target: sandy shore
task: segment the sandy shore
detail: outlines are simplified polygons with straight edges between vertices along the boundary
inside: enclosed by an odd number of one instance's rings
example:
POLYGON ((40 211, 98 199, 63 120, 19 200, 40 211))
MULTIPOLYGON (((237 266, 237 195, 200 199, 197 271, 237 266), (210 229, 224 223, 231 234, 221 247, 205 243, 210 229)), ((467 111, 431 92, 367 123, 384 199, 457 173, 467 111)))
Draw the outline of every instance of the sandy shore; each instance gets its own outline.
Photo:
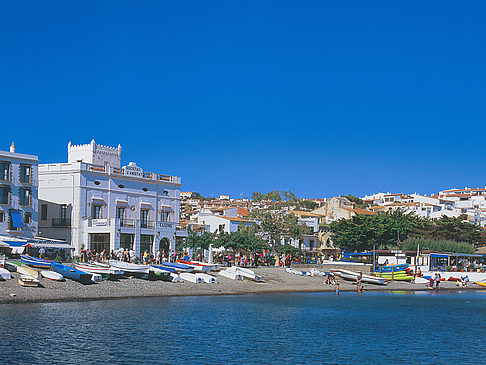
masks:
MULTIPOLYGON (((248 280, 236 281, 214 274, 218 279, 218 284, 175 283, 128 278, 123 278, 117 281, 104 281, 100 283, 89 285, 85 285, 69 280, 62 282, 57 282, 41 278, 41 286, 36 288, 28 288, 20 286, 17 282, 17 273, 12 273, 13 279, 0 282, 0 304, 11 303, 72 301, 141 297, 180 296, 219 295, 230 295, 256 293, 315 292, 334 291, 334 287, 325 285, 322 277, 299 276, 287 273, 282 268, 268 267, 253 269, 258 274, 264 277, 265 282, 259 283, 248 280)), ((424 284, 414 284, 402 282, 391 282, 384 286, 365 284, 365 290, 386 291, 399 291, 428 290, 424 284)), ((340 291, 355 291, 355 285, 340 279, 340 291)), ((441 284, 441 290, 453 290, 458 289, 453 282, 445 282, 441 284)), ((467 288, 460 289, 481 289, 476 285, 472 284, 467 288)))

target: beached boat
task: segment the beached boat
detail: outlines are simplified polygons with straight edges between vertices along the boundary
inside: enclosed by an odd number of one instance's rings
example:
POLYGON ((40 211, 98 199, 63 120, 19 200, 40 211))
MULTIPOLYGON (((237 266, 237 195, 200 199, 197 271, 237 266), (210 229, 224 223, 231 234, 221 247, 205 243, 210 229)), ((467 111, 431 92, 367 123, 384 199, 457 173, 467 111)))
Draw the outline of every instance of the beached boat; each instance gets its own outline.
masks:
MULTIPOLYGON (((336 270, 331 270, 333 273, 345 279, 349 280, 356 281, 358 276, 359 276, 359 273, 347 270, 342 269, 338 269, 336 270)), ((365 274, 361 274, 362 278, 361 281, 367 283, 381 285, 385 285, 388 279, 365 274)))
POLYGON ((157 268, 163 270, 164 270, 171 273, 175 273, 177 271, 174 268, 166 266, 160 265, 151 265, 151 267, 157 268))
POLYGON ((179 275, 184 281, 186 281, 194 283, 204 283, 204 280, 201 278, 196 276, 196 274, 184 272, 179 275))
POLYGON ((211 271, 217 271, 221 270, 221 265, 218 263, 206 263, 198 261, 192 261, 192 262, 203 265, 212 267, 211 268, 211 271))
POLYGON ((178 274, 174 273, 170 273, 171 279, 172 277, 172 282, 175 283, 183 283, 184 281, 178 274))
POLYGON ((17 266, 17 272, 22 275, 30 276, 37 279, 39 278, 39 271, 25 265, 23 265, 20 263, 15 263, 17 266))
POLYGON ((263 282, 263 277, 259 275, 255 274, 255 272, 249 269, 243 268, 237 266, 233 266, 227 269, 227 270, 236 272, 236 273, 241 275, 246 278, 248 278, 257 282, 263 282))
POLYGON ((203 273, 196 273, 195 275, 203 280, 204 283, 218 283, 218 282, 217 278, 211 275, 203 273))
POLYGON ((171 272, 167 271, 167 270, 152 266, 150 266, 150 271, 155 277, 164 281, 172 281, 172 279, 171 272))
POLYGON ((409 264, 401 264, 397 265, 392 265, 380 266, 377 270, 376 268, 375 272, 393 272, 405 270, 409 267, 409 264))
POLYGON ((115 269, 108 265, 97 264, 81 263, 75 263, 74 266, 77 269, 88 273, 101 275, 105 279, 114 279, 124 274, 124 270, 115 269))
POLYGON ((430 281, 426 279, 421 277, 415 277, 414 282, 414 283, 419 284, 428 284, 429 282, 430 281))
POLYGON ((296 270, 292 268, 287 268, 284 270, 288 273, 297 275, 301 276, 305 276, 306 274, 306 272, 304 271, 296 270))
POLYGON ((475 283, 483 287, 486 287, 486 282, 477 282, 475 283))
POLYGON ((9 271, 8 270, 4 268, 0 268, 0 279, 7 280, 7 279, 11 279, 11 275, 9 271))
POLYGON ((63 281, 64 279, 63 275, 60 274, 56 272, 49 270, 44 270, 40 272, 41 276, 47 279, 55 281, 63 281))
POLYGON ((177 271, 175 272, 190 272, 194 271, 194 267, 192 266, 180 263, 173 263, 164 261, 163 263, 162 261, 162 266, 165 266, 173 268, 177 271))
POLYGON ((225 270, 221 270, 218 274, 227 278, 234 280, 243 280, 243 276, 240 274, 233 271, 225 270))
POLYGON ((26 287, 35 287, 39 286, 39 280, 29 275, 27 275, 21 274, 18 279, 19 286, 20 285, 26 287))
POLYGON ((116 260, 110 260, 109 262, 112 267, 116 269, 122 270, 124 271, 124 275, 128 276, 132 276, 147 279, 149 276, 150 269, 149 265, 142 265, 134 264, 116 260))
POLYGON ((32 266, 38 268, 49 269, 51 266, 52 261, 42 259, 31 256, 25 255, 21 255, 21 263, 32 266))
POLYGON ((54 262, 51 264, 52 270, 60 274, 65 278, 66 278, 86 284, 92 282, 93 274, 87 273, 79 270, 59 263, 54 262))
POLYGON ((194 268, 194 271, 201 272, 208 272, 212 271, 213 267, 212 266, 201 263, 190 261, 181 260, 177 260, 178 263, 183 264, 190 266, 194 268))

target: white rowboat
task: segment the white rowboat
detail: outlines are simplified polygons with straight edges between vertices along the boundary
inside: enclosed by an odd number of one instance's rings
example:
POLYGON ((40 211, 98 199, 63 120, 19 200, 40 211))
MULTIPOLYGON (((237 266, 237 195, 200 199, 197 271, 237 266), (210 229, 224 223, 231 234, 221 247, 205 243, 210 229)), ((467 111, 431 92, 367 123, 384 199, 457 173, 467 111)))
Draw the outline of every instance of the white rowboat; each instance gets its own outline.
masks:
POLYGON ((226 270, 222 270, 219 272, 219 276, 220 275, 233 280, 243 280, 243 276, 240 274, 233 271, 226 270))
POLYGON ((55 281, 63 281, 64 279, 64 278, 61 274, 57 273, 58 272, 44 270, 40 272, 41 276, 47 279, 49 279, 55 281))
POLYGON ((218 282, 217 278, 211 275, 206 274, 202 273, 196 273, 195 275, 200 278, 205 282, 203 283, 218 283, 218 282))
POLYGON ((254 271, 248 269, 235 266, 233 266, 229 268, 226 270, 232 271, 242 276, 253 280, 257 282, 263 282, 263 277, 254 273, 254 271))
POLYGON ((202 283, 204 282, 202 278, 198 277, 194 274, 190 273, 181 273, 179 276, 185 281, 196 283, 202 283))
POLYGON ((4 280, 11 279, 11 277, 10 273, 7 269, 1 268, 0 269, 0 278, 4 280))

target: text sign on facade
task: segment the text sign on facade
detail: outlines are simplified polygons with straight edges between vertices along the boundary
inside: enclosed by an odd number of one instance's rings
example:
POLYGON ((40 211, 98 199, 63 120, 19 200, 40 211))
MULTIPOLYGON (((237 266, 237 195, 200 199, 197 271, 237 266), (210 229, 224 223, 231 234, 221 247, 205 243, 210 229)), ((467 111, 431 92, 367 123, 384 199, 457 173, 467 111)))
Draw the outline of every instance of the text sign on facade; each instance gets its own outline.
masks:
POLYGON ((125 166, 123 167, 124 175, 130 176, 143 177, 143 172, 142 168, 138 167, 135 163, 131 162, 128 166, 125 166))

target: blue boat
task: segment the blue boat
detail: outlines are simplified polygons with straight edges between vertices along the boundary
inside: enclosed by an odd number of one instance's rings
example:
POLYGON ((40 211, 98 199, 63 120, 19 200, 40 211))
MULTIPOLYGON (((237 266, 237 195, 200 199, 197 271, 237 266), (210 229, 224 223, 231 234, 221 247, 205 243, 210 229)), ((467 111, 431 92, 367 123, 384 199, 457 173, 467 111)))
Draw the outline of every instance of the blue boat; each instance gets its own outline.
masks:
POLYGON ((84 284, 92 283, 92 274, 84 272, 79 270, 59 263, 53 262, 51 265, 52 270, 64 276, 64 278, 68 278, 72 280, 77 281, 84 284))
POLYGON ((403 271, 409 267, 409 264, 402 264, 398 265, 392 265, 382 266, 374 271, 377 272, 392 272, 392 268, 393 268, 393 272, 402 271, 403 271))
POLYGON ((42 259, 26 255, 21 255, 21 263, 38 268, 49 269, 50 269, 52 262, 52 261, 42 259))
POLYGON ((167 266, 161 265, 151 265, 151 266, 161 270, 164 270, 171 273, 175 273, 176 272, 175 268, 167 266))
POLYGON ((162 265, 168 267, 175 269, 175 271, 183 271, 190 272, 194 270, 194 268, 195 267, 180 263, 162 262, 162 265))

